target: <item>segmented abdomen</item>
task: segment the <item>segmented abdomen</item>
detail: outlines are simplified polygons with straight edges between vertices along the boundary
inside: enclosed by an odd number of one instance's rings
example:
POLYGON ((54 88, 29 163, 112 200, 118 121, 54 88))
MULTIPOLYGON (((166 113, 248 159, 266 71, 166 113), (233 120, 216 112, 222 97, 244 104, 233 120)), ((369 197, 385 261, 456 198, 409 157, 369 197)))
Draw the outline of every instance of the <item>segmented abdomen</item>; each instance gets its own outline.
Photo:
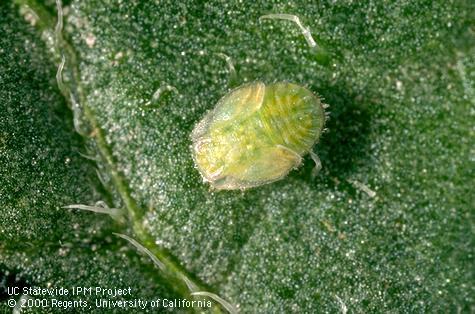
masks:
POLYGON ((279 83, 267 86, 265 98, 260 113, 260 119, 268 135, 275 144, 283 145, 301 155, 309 151, 318 139, 323 129, 325 117, 323 106, 318 98, 309 91, 297 85, 289 83, 279 83))

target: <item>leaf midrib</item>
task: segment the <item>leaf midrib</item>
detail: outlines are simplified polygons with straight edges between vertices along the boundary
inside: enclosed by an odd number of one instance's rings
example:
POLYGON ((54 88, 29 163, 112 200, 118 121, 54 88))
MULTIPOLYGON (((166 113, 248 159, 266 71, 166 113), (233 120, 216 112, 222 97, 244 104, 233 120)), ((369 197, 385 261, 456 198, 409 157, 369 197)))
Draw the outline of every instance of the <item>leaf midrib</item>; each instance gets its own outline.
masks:
MULTIPOLYGON (((155 244, 151 235, 146 231, 141 222, 144 215, 144 211, 137 203, 135 199, 131 196, 131 192, 126 180, 118 169, 112 153, 112 147, 107 143, 105 132, 101 127, 97 120, 93 109, 88 106, 84 92, 81 83, 81 77, 78 65, 78 57, 74 49, 67 40, 62 39, 62 45, 63 52, 70 61, 70 68, 78 94, 81 106, 84 111, 84 117, 89 123, 93 130, 90 136, 94 138, 100 154, 104 160, 107 168, 112 176, 112 181, 126 207, 129 220, 131 222, 132 228, 141 244, 155 254, 166 267, 168 271, 167 277, 171 281, 170 285, 182 296, 186 298, 190 298, 190 293, 185 283, 180 281, 183 276, 187 278, 202 291, 210 290, 203 284, 190 278, 198 278, 184 270, 181 266, 172 259, 169 253, 155 244)), ((43 5, 34 0, 16 0, 16 5, 26 5, 39 14, 41 22, 37 25, 40 30, 51 30, 56 21, 43 5)), ((53 59, 58 59, 62 52, 55 48, 53 59)), ((70 102, 68 95, 64 95, 66 102, 70 102)), ((218 312, 220 308, 215 308, 218 312)))

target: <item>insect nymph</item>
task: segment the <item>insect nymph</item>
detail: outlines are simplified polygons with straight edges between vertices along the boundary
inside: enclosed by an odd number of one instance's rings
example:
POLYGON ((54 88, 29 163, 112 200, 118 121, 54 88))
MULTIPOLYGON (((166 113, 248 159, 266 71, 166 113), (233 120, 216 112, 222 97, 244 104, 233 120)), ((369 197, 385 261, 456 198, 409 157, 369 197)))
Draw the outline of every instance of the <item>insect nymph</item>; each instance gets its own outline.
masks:
POLYGON ((217 189, 244 189, 258 186, 278 180, 286 176, 290 170, 299 166, 305 154, 309 153, 321 134, 325 121, 324 107, 319 98, 307 89, 292 83, 277 83, 266 85, 261 81, 241 86, 224 96, 218 103, 195 127, 192 133, 194 161, 203 178, 217 189))

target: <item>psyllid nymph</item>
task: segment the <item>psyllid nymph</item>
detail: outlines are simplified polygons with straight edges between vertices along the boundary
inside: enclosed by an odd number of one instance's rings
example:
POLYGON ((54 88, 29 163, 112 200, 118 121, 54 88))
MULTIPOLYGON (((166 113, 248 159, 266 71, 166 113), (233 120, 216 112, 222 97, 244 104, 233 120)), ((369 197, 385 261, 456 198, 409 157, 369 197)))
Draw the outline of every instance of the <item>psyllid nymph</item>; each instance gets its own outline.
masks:
POLYGON ((261 81, 241 86, 224 96, 218 103, 195 127, 192 133, 192 148, 194 161, 203 178, 217 189, 246 189, 279 180, 286 176, 290 170, 299 166, 304 155, 310 152, 322 133, 325 121, 324 106, 318 97, 307 89, 298 85, 284 82, 265 85, 261 81))

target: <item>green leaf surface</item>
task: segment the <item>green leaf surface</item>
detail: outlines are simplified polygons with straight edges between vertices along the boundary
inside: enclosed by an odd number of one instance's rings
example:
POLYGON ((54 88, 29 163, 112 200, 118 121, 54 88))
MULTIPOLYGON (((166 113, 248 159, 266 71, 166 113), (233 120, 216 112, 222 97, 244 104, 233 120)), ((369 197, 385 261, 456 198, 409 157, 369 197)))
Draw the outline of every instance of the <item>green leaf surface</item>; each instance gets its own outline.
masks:
MULTIPOLYGON (((63 234, 70 234, 74 232, 73 226, 83 221, 81 215, 65 215, 65 210, 60 207, 76 202, 95 202, 99 197, 94 188, 94 168, 92 162, 84 162, 84 158, 79 154, 83 151, 81 138, 75 133, 71 123, 72 116, 56 86, 54 66, 45 53, 46 47, 32 27, 28 27, 19 14, 13 14, 10 6, 2 5, 1 27, 3 35, 0 44, 1 61, 0 92, 0 110, 2 114, 0 119, 0 153, 1 173, 0 196, 2 203, 2 213, 0 238, 3 243, 11 241, 39 242, 54 238, 61 239, 63 234)), ((79 238, 89 231, 89 225, 98 224, 91 219, 85 226, 77 231, 79 238)))
MULTIPOLYGON (((106 239, 112 230, 130 235, 158 257, 165 267, 154 280, 181 297, 191 297, 183 278, 227 300, 244 313, 315 312, 469 312, 474 307, 474 161, 475 49, 473 5, 466 1, 297 1, 191 2, 99 1, 73 1, 62 9, 65 15, 61 45, 52 45, 45 29, 51 33, 56 21, 54 4, 20 0, 36 11, 44 26, 38 24, 36 36, 22 21, 1 21, 7 31, 6 42, 19 48, 35 42, 35 49, 24 49, 13 56, 2 54, 2 65, 11 70, 10 80, 24 79, 26 86, 2 84, 2 105, 7 113, 0 134, 16 127, 23 136, 12 143, 2 135, 2 156, 6 156, 5 190, 1 196, 3 238, 21 243, 23 233, 38 240, 38 246, 68 230, 48 229, 67 204, 102 200, 125 212, 125 222, 111 225, 82 213, 67 211, 65 229, 77 220, 79 234, 93 227, 106 239), (281 181, 246 191, 213 191, 202 180, 193 165, 190 134, 195 124, 235 85, 258 80, 266 82, 288 81, 303 85, 322 96, 330 106, 329 130, 315 148, 324 168, 315 179, 311 177, 312 161, 307 156, 303 166, 281 181), (35 182, 43 187, 52 180, 55 189, 24 193, 37 209, 33 212, 14 191, 36 172, 46 174, 35 182), (319 48, 310 48, 295 22, 259 17, 274 13, 296 14, 309 29, 319 48), (64 99, 54 87, 55 65, 63 54, 66 58, 64 99), (25 57, 36 65, 34 76, 18 71, 25 57), (71 152, 82 149, 99 161, 92 163, 71 152), (75 98, 81 106, 71 114, 64 108, 75 98), (36 155, 47 156, 37 170, 30 163, 36 155), (98 167, 102 184, 84 179, 95 176, 93 166, 98 167), (14 39, 17 28, 29 30, 20 41, 14 39), (51 123, 52 111, 59 111, 60 123, 51 123), (227 55, 237 71, 234 75, 223 55, 227 55), (39 135, 36 142, 29 140, 32 132, 39 135), (156 98, 158 89, 170 89, 156 98), (63 164, 68 155, 72 165, 63 164)), ((106 243, 116 248, 126 243, 114 237, 106 243)), ((150 272, 153 267, 144 263, 134 268, 150 272)), ((18 263, 17 269, 29 269, 33 264, 18 263)), ((87 259, 90 253, 78 251, 78 259, 87 259)), ((91 271, 87 280, 94 281, 98 273, 91 271)))
MULTIPOLYGON (((64 205, 79 203, 92 204, 108 195, 101 193, 93 163, 81 156, 85 149, 82 138, 74 131, 71 112, 56 87, 55 68, 48 56, 45 45, 34 28, 27 24, 14 6, 2 3, 0 7, 0 55, 0 218, 0 287, 63 287, 70 289, 75 286, 132 288, 132 294, 128 299, 139 297, 151 300, 158 297, 173 297, 173 290, 147 260, 142 260, 134 251, 125 249, 110 232, 119 230, 108 216, 63 209, 64 205)), ((32 313, 63 313, 65 309, 48 307, 43 309, 34 308, 25 311, 32 313)), ((11 313, 12 309, 7 305, 3 289, 1 289, 0 313, 11 313)), ((85 307, 84 312, 103 313, 93 305, 92 311, 85 307)), ((85 295, 82 299, 92 303, 96 298, 85 295)))

